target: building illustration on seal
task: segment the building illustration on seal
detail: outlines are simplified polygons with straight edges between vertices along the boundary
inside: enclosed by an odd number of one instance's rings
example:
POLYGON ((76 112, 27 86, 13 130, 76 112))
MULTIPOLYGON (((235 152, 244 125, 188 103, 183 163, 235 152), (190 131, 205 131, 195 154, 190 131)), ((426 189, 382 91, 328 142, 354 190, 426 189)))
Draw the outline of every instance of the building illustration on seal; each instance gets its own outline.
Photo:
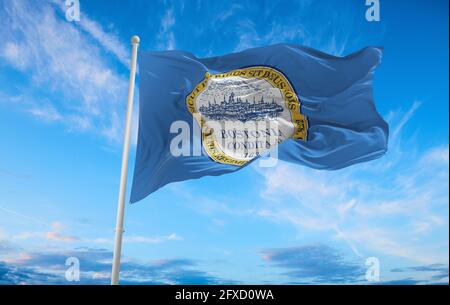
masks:
POLYGON ((274 99, 270 102, 265 102, 263 95, 259 101, 255 101, 255 97, 253 97, 253 102, 249 102, 246 98, 244 102, 240 97, 235 97, 235 93, 232 91, 227 100, 224 94, 223 99, 220 103, 216 103, 215 97, 213 104, 209 101, 207 106, 203 105, 199 108, 199 112, 211 120, 217 120, 215 121, 223 120, 240 121, 244 123, 248 121, 265 119, 278 117, 283 111, 283 107, 276 103, 274 99))

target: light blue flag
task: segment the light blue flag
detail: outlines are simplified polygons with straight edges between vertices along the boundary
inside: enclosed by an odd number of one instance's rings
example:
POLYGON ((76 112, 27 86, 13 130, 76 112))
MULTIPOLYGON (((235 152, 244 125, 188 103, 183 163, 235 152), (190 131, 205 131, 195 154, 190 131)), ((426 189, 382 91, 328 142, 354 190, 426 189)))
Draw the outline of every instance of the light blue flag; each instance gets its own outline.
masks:
POLYGON ((139 53, 139 126, 136 159, 130 202, 137 202, 168 183, 233 172, 249 164, 264 152, 278 147, 278 159, 318 169, 334 170, 380 157, 387 151, 388 126, 377 111, 373 100, 372 83, 374 69, 380 63, 382 52, 381 48, 369 47, 345 57, 336 57, 302 46, 279 44, 217 57, 198 58, 189 53, 180 51, 144 52, 139 53))

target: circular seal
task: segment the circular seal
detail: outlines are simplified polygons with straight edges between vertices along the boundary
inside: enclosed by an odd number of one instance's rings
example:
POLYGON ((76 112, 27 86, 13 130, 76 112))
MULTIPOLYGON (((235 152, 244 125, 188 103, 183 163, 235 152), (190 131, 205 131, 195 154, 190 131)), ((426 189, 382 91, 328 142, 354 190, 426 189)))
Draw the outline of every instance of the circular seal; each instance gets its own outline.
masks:
POLYGON ((287 139, 292 138, 306 141, 308 127, 306 118, 300 111, 300 101, 288 80, 281 72, 271 67, 255 66, 217 74, 206 73, 204 79, 194 87, 193 91, 185 98, 188 109, 196 119, 202 132, 202 144, 207 154, 215 161, 220 163, 241 166, 287 139))

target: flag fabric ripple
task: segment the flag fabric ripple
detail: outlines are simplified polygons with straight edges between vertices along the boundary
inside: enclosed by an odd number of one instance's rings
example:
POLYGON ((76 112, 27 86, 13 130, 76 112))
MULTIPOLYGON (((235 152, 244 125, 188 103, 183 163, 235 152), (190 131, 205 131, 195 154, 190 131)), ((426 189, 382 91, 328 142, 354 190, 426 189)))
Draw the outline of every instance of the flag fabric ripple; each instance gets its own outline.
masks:
MULTIPOLYGON (((285 44, 279 44, 270 46, 250 49, 237 53, 208 58, 198 58, 191 53, 179 51, 147 52, 139 52, 139 126, 135 165, 130 202, 136 202, 168 183, 233 172, 250 163, 239 165, 219 162, 208 153, 203 145, 201 155, 173 156, 170 150, 171 140, 178 134, 170 133, 172 122, 185 121, 191 130, 198 128, 186 101, 196 88, 205 79, 205 75, 224 75, 229 71, 245 71, 241 73, 252 73, 247 67, 267 67, 287 79, 298 98, 299 109, 295 110, 307 119, 307 136, 303 139, 293 137, 285 139, 278 147, 278 157, 282 160, 321 170, 335 170, 382 156, 387 151, 388 135, 388 126, 376 109, 373 96, 372 83, 374 71, 381 61, 382 49, 377 47, 368 47, 344 57, 335 57, 307 47, 285 44)), ((190 138, 191 143, 206 140, 193 134, 190 138)))

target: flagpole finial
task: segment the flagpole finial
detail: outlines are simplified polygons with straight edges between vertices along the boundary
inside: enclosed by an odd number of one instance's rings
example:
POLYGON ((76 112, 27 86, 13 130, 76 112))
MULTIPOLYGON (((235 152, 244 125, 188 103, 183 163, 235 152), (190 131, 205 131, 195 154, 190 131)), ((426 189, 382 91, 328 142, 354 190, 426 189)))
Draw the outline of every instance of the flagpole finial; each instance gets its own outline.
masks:
POLYGON ((135 35, 131 37, 131 43, 134 44, 138 44, 140 43, 140 39, 139 36, 135 35))

